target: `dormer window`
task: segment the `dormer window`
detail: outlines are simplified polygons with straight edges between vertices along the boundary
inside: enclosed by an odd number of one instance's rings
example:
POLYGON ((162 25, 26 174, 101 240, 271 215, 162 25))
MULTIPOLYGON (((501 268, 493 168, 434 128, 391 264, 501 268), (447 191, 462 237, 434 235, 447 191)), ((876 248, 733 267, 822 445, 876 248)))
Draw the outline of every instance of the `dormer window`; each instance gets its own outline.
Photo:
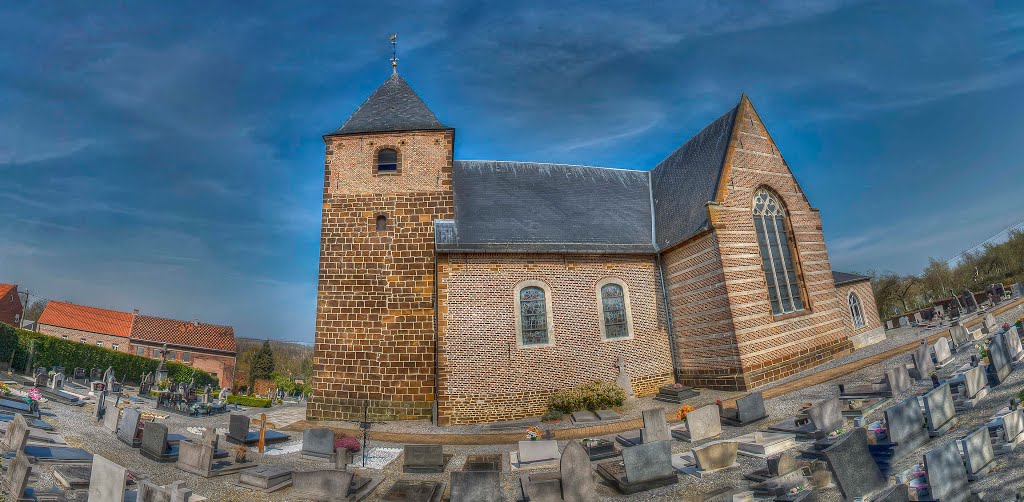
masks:
POLYGON ((398 153, 395 149, 385 148, 378 151, 376 164, 378 173, 396 173, 398 170, 398 153))

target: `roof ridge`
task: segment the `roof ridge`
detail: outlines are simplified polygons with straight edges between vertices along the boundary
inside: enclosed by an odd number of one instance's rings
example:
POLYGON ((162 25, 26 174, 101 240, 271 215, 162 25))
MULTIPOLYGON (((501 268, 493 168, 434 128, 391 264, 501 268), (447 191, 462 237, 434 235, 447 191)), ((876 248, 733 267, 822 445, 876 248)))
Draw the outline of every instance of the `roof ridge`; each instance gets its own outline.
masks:
POLYGON ((136 318, 141 317, 178 322, 187 323, 191 323, 195 322, 200 325, 204 325, 214 327, 229 328, 233 329, 233 327, 229 325, 224 325, 216 324, 205 322, 199 322, 198 319, 194 320, 186 320, 178 319, 167 317, 157 316, 139 313, 140 314, 134 314, 136 318))
POLYGON ((581 164, 574 164, 530 161, 510 160, 469 159, 459 159, 454 162, 481 162, 504 163, 511 163, 537 165, 571 167, 578 167, 614 170, 636 172, 647 172, 651 169, 635 169, 601 166, 597 166, 581 164))

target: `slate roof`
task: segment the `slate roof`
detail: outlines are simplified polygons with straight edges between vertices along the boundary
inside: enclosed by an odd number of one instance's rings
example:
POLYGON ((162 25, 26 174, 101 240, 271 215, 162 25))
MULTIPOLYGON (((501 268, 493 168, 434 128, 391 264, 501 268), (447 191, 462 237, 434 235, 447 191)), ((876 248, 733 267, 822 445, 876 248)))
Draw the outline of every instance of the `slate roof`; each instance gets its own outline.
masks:
POLYGON ((665 249, 682 241, 707 228, 709 223, 706 204, 715 199, 733 124, 738 108, 737 104, 682 145, 664 160, 652 169, 651 175, 656 229, 657 244, 660 249, 665 249))
POLYGON ((872 278, 862 275, 842 272, 832 271, 833 281, 835 286, 839 286, 864 281, 868 281, 872 278))
POLYGON ((654 253, 651 212, 649 172, 574 165, 503 161, 453 161, 453 176, 455 219, 435 222, 435 240, 438 251, 495 252, 565 252, 654 253))
POLYGON ((412 131, 423 130, 446 130, 450 129, 442 124, 403 78, 394 72, 349 118, 342 126, 330 135, 339 135, 378 132, 412 131))
POLYGON ((74 304, 69 302, 49 301, 38 319, 39 325, 48 325, 88 332, 128 338, 131 332, 133 314, 105 309, 74 304))
POLYGON ((199 323, 142 315, 137 315, 131 330, 131 339, 164 344, 204 348, 231 352, 235 352, 237 348, 233 328, 229 326, 223 326, 199 323))

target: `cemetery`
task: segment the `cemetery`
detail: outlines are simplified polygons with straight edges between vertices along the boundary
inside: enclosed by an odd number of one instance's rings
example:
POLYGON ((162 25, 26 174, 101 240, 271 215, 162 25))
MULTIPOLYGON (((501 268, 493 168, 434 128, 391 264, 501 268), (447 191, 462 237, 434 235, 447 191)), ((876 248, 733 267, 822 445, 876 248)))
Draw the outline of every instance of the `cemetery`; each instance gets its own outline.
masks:
POLYGON ((0 402, 0 449, 5 459, 2 490, 25 500, 244 500, 248 501, 363 500, 421 501, 630 500, 760 501, 829 500, 1011 500, 1024 490, 1018 475, 1024 470, 1024 407, 1020 403, 1024 372, 1016 370, 1021 332, 1011 324, 1024 314, 1024 308, 1010 303, 1005 310, 959 325, 971 333, 981 326, 988 332, 974 342, 986 350, 957 350, 947 326, 906 326, 889 331, 886 342, 829 364, 844 371, 821 378, 813 372, 748 393, 671 387, 649 397, 630 397, 619 407, 569 413, 559 421, 532 419, 486 425, 441 427, 419 422, 307 422, 302 401, 266 408, 249 408, 227 404, 228 392, 184 382, 155 388, 156 374, 146 372, 139 383, 120 381, 113 370, 74 368, 69 379, 62 368, 39 368, 6 377, 0 402))

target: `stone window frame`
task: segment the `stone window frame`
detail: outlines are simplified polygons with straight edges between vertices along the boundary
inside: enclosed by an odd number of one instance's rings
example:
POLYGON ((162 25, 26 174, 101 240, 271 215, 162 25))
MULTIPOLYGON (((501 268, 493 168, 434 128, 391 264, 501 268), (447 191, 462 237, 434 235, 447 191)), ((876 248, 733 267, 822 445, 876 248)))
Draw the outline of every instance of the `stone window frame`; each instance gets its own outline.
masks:
MULTIPOLYGON (((809 314, 814 311, 805 284, 797 243, 796 234, 792 226, 792 217, 788 209, 789 205, 779 191, 767 184, 762 184, 755 188, 751 199, 751 220, 755 237, 762 275, 765 281, 765 293, 769 300, 769 307, 773 320, 777 321, 809 314), (760 238, 755 221, 756 200, 762 190, 774 198, 782 214, 784 231, 786 235, 792 270, 796 281, 795 290, 799 293, 802 308, 790 311, 775 312, 771 305, 771 295, 768 289, 767 280, 767 272, 763 269, 767 259, 761 254, 760 238)), ((793 285, 788 288, 792 291, 793 285)))
POLYGON ((553 308, 551 288, 544 281, 538 280, 527 280, 519 282, 514 288, 513 292, 516 340, 516 345, 518 349, 534 349, 538 348, 551 347, 555 345, 555 327, 553 321, 553 308), (523 344, 523 328, 522 323, 520 294, 521 290, 530 287, 538 287, 544 291, 548 341, 543 344, 523 344))
POLYGON ((617 277, 607 277, 595 283, 595 291, 597 303, 598 320, 600 331, 600 340, 603 342, 614 342, 634 339, 634 335, 629 288, 625 281, 617 277), (624 305, 627 336, 623 337, 611 338, 607 337, 604 315, 604 305, 601 291, 603 287, 610 284, 614 284, 620 286, 623 292, 623 301, 624 305))
POLYGON ((397 176, 402 174, 403 168, 403 155, 402 150, 398 145, 382 144, 374 147, 373 153, 371 159, 373 174, 373 176, 397 176), (380 151, 386 149, 394 150, 396 153, 396 170, 380 172, 378 169, 378 158, 380 151))
POLYGON ((855 291, 850 291, 848 295, 848 306, 855 330, 866 326, 866 320, 864 315, 863 304, 855 291))

